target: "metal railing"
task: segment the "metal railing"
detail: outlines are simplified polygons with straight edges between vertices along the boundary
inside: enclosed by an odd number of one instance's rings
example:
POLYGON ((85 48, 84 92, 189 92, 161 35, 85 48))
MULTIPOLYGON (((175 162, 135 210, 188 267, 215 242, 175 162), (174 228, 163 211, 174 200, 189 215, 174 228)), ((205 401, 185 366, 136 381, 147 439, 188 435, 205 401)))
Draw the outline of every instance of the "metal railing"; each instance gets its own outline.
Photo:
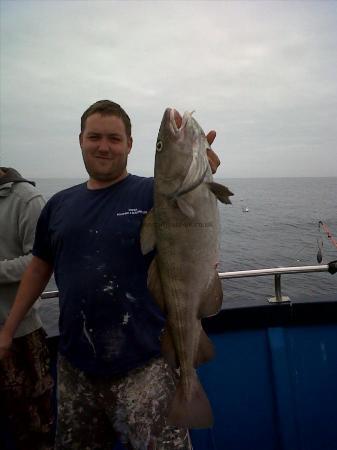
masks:
MULTIPOLYGON (((226 279, 241 278, 252 277, 267 276, 274 275, 275 279, 275 297, 269 298, 268 301, 272 303, 283 302, 290 301, 289 297, 282 296, 281 291, 281 275, 284 274, 309 273, 316 272, 328 272, 333 273, 337 271, 337 260, 325 265, 307 266, 282 267, 262 269, 248 270, 228 272, 219 272, 219 279, 226 279)), ((46 291, 41 295, 41 299, 54 298, 58 297, 58 290, 53 291, 46 291)))
POLYGON ((268 299, 269 303, 283 302, 290 301, 289 297, 282 296, 281 291, 281 275, 284 274, 307 273, 318 272, 329 272, 337 270, 337 262, 335 261, 327 265, 305 266, 282 267, 262 269, 250 270, 227 272, 219 272, 219 279, 226 279, 241 278, 250 277, 267 276, 274 275, 275 279, 275 296, 268 299))

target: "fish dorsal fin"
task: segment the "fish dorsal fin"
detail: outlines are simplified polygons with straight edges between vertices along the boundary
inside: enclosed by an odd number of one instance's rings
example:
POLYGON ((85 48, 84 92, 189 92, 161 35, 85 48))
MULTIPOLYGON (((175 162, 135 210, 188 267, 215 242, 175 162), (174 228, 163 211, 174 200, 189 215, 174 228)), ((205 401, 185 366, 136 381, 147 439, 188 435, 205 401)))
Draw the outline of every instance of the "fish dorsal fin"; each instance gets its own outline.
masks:
POLYGON ((234 195, 227 187, 218 183, 212 181, 207 183, 210 189, 220 202, 224 203, 225 204, 231 204, 231 202, 229 198, 230 196, 234 195))
POLYGON ((199 341, 196 343, 198 344, 196 349, 195 350, 194 363, 194 367, 198 367, 202 364, 214 358, 215 353, 213 344, 211 340, 207 335, 203 329, 201 323, 200 324, 200 330, 199 341))
POLYGON ((195 216, 195 211, 194 209, 188 202, 184 197, 180 197, 176 199, 176 201, 177 205, 181 212, 186 216, 191 219, 195 216))
POLYGON ((147 214, 144 219, 141 230, 140 237, 141 250, 144 255, 148 253, 154 249, 156 244, 155 233, 155 221, 153 209, 151 209, 147 214))

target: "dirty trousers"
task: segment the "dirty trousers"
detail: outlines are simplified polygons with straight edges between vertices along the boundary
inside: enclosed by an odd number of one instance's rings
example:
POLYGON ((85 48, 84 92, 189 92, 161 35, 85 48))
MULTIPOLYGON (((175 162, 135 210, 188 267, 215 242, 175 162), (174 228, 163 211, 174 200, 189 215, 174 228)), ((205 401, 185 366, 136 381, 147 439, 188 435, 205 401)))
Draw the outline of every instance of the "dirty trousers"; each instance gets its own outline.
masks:
POLYGON ((90 377, 73 366, 63 357, 59 355, 58 368, 58 417, 55 450, 111 450, 117 438, 124 444, 126 449, 139 450, 192 450, 188 431, 184 429, 178 429, 168 426, 165 421, 167 407, 175 389, 175 374, 162 358, 153 359, 143 367, 130 371, 126 376, 117 378, 90 377))
POLYGON ((52 400, 53 387, 54 383, 50 371, 50 359, 46 341, 46 332, 41 328, 22 337, 14 339, 9 356, 0 361, 0 407, 8 422, 8 432, 13 438, 16 450, 43 450, 52 448, 53 440, 53 426, 54 416, 52 400))

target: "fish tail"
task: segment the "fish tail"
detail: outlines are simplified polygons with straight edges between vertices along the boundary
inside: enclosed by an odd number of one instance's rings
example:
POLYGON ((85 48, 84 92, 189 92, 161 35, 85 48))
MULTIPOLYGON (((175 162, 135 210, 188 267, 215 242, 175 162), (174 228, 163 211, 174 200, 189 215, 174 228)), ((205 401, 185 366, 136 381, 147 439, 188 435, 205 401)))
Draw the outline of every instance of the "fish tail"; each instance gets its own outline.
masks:
POLYGON ((197 376, 195 371, 191 379, 187 390, 181 379, 177 386, 176 392, 170 407, 168 417, 168 424, 175 427, 192 429, 190 428, 210 428, 213 424, 213 416, 210 404, 206 394, 197 376))

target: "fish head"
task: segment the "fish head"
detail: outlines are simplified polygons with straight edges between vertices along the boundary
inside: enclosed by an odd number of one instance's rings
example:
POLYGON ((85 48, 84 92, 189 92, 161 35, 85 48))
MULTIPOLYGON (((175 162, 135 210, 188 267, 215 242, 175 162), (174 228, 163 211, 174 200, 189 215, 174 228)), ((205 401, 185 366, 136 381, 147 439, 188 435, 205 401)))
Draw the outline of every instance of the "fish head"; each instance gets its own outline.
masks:
POLYGON ((185 112, 183 116, 174 108, 167 108, 164 113, 161 123, 156 144, 155 171, 156 188, 162 195, 173 196, 183 189, 188 190, 198 179, 202 177, 209 167, 206 150, 208 146, 206 135, 198 123, 192 116, 191 112, 185 112))

